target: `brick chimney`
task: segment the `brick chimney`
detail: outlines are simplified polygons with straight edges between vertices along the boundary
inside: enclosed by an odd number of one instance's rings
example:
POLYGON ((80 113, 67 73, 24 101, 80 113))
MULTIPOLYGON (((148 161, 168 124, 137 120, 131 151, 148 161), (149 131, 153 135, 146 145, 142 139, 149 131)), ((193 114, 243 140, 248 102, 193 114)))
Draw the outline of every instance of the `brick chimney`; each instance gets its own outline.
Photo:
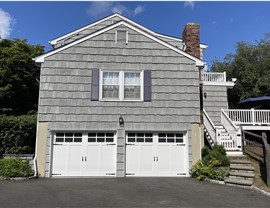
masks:
POLYGON ((185 52, 186 52, 200 59, 200 25, 195 23, 187 23, 182 33, 182 39, 186 46, 185 52))

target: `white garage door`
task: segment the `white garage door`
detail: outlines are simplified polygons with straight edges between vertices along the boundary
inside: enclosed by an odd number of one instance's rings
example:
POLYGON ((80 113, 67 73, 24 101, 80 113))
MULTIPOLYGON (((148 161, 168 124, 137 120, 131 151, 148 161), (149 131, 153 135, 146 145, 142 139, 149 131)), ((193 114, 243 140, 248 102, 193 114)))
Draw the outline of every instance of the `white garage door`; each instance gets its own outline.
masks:
POLYGON ((53 153, 52 176, 110 176, 115 175, 116 169, 116 155, 115 134, 111 132, 109 133, 54 133, 53 153))
POLYGON ((180 176, 187 175, 188 171, 187 167, 188 159, 188 154, 186 142, 186 136, 182 133, 128 133, 126 136, 126 175, 129 176, 180 176))

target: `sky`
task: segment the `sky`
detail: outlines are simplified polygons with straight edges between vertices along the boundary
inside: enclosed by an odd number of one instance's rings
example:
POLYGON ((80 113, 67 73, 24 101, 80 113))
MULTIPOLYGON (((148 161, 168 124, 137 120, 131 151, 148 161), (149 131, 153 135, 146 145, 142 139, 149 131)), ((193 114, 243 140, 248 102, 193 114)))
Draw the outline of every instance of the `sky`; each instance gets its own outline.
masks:
POLYGON ((78 2, 56 2, 50 1, 46 2, 34 1, 28 2, 0 1, 0 34, 1 38, 13 39, 14 38, 27 39, 29 44, 39 44, 45 46, 45 52, 52 49, 48 41, 80 28, 111 14, 117 12, 149 29, 159 33, 181 38, 183 29, 186 23, 191 22, 199 23, 201 30, 201 42, 208 45, 204 55, 204 60, 210 65, 215 60, 222 61, 227 54, 231 53, 235 53, 235 47, 237 42, 244 41, 255 45, 259 40, 263 39, 266 33, 270 32, 270 2, 235 2, 231 1, 223 2, 219 1, 215 2, 189 1, 173 1, 169 2, 163 1, 131 1, 125 2, 121 1, 99 2, 84 1, 78 2))

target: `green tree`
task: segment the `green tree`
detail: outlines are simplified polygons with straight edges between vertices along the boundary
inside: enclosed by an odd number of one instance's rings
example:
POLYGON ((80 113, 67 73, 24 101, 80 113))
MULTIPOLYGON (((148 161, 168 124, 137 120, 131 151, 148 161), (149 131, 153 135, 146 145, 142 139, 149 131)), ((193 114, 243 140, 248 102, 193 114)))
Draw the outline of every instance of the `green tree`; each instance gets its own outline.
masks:
POLYGON ((37 111, 39 85, 37 80, 39 77, 40 71, 40 67, 37 66, 33 60, 34 57, 41 55, 44 51, 44 47, 40 45, 31 45, 27 44, 27 40, 16 39, 10 40, 4 39, 0 41, 0 114, 11 115, 15 115, 26 114, 30 111, 37 111))
POLYGON ((255 44, 251 44, 244 42, 238 42, 236 45, 236 50, 235 54, 227 54, 223 61, 214 61, 211 68, 211 71, 216 72, 221 72, 226 71, 227 75, 227 79, 237 78, 236 85, 232 89, 228 90, 228 96, 229 104, 230 108, 237 108, 237 103, 241 100, 251 97, 264 96, 270 95, 270 33, 267 33, 263 39, 259 41, 255 44))

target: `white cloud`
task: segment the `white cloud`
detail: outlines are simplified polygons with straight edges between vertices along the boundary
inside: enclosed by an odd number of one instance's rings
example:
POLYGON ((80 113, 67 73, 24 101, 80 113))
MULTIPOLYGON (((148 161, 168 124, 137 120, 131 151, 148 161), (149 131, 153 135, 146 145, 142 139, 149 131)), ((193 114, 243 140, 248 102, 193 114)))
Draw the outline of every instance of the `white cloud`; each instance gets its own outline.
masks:
POLYGON ((143 6, 139 5, 134 9, 133 13, 135 13, 132 15, 136 16, 138 14, 142 13, 145 9, 143 6))
POLYGON ((0 37, 4 39, 4 38, 8 38, 10 36, 12 29, 12 27, 15 22, 15 21, 9 13, 0 8, 0 37))
POLYGON ((136 8, 132 9, 121 3, 111 2, 105 2, 97 1, 99 2, 94 2, 90 4, 89 8, 86 10, 87 14, 91 17, 98 18, 108 15, 112 13, 117 13, 129 16, 135 16, 143 12, 145 9, 143 6, 139 5, 136 6, 136 8))
POLYGON ((218 25, 218 22, 214 20, 212 22, 213 25, 218 25))
POLYGON ((191 7, 193 9, 195 5, 195 2, 193 1, 185 1, 184 6, 185 7, 191 7))

